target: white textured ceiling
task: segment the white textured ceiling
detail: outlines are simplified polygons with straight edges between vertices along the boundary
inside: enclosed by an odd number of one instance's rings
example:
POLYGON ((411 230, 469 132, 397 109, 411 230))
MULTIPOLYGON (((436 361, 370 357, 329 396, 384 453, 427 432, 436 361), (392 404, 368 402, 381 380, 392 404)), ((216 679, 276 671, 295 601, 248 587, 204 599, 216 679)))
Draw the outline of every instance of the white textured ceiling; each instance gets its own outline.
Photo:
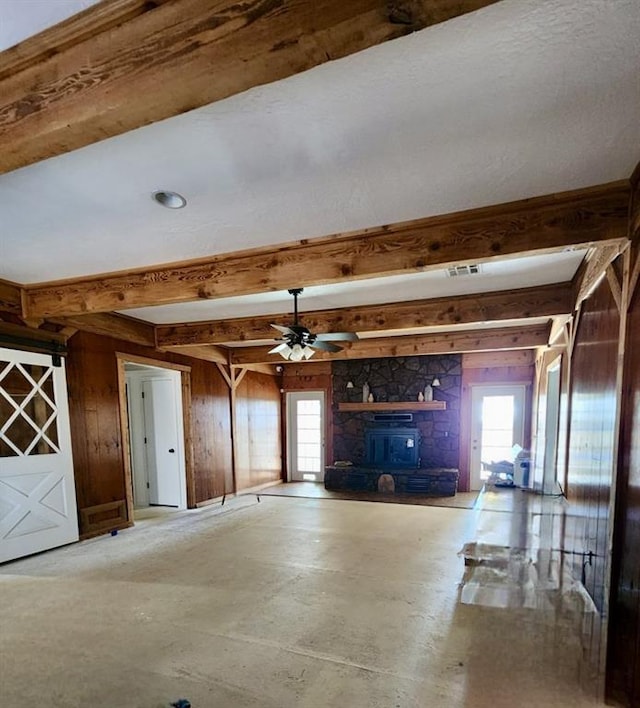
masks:
POLYGON ((640 157, 640 2, 636 0, 504 0, 488 8, 195 111, 0 177, 1 250, 0 276, 23 284, 181 260, 509 201, 628 177, 640 157), (157 206, 149 196, 156 188, 176 189, 189 199, 187 208, 173 212, 157 206))
POLYGON ((0 51, 7 49, 44 30, 95 4, 99 0, 0 0, 0 51))

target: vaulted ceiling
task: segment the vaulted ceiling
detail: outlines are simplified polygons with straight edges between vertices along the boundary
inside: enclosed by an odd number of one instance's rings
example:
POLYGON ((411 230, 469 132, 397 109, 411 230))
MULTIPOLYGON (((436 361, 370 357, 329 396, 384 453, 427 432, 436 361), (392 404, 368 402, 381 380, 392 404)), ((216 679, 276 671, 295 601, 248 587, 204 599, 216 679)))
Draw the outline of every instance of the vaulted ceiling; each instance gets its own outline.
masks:
POLYGON ((300 301, 304 323, 316 331, 355 329, 364 340, 347 346, 339 357, 539 346, 549 341, 551 322, 570 314, 590 262, 611 260, 627 239, 628 179, 640 156, 640 4, 633 0, 466 0, 250 2, 239 5, 219 0, 143 0, 67 1, 51 16, 50 3, 0 1, 0 47, 20 41, 0 54, 0 201, 1 229, 0 304, 36 327, 45 319, 235 363, 269 362, 270 321, 289 323, 292 306, 287 288, 306 287, 300 301), (188 202, 181 210, 164 209, 150 198, 159 189, 178 191, 188 202), (479 274, 449 277, 448 266, 480 263, 479 274))

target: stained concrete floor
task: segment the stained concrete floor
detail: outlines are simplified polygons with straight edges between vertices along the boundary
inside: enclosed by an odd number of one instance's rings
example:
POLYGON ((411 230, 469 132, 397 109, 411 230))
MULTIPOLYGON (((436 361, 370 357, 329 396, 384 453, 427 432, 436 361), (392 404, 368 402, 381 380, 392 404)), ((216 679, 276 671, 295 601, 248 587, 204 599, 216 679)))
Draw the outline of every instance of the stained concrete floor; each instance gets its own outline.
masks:
POLYGON ((458 554, 465 543, 508 545, 516 525, 530 524, 530 514, 513 514, 508 497, 484 495, 484 507, 472 510, 326 500, 240 497, 220 507, 150 517, 129 530, 11 563, 0 568, 0 692, 3 706, 160 708, 183 696, 196 708, 316 708, 537 707, 596 706, 581 690, 578 618, 550 603, 484 602, 483 593, 471 592, 463 605, 460 592, 473 587, 473 571, 458 554))

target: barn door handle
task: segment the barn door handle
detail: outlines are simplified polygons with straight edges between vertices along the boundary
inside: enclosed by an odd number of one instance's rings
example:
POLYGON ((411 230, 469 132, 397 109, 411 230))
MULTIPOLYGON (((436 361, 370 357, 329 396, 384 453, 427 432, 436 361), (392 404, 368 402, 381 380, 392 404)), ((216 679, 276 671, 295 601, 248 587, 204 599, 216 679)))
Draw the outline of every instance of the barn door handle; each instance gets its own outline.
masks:
POLYGON ((170 453, 175 453, 175 449, 173 448, 171 448, 167 451, 170 453))

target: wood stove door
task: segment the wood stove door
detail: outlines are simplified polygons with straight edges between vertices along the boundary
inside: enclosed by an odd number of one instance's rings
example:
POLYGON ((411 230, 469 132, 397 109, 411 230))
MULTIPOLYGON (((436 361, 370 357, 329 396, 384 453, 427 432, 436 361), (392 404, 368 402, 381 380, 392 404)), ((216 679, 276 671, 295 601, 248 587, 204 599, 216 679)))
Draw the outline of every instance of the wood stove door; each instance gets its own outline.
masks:
POLYGON ((323 391, 305 391, 287 393, 287 423, 288 459, 289 481, 303 481, 322 482, 324 478, 325 454, 325 395, 323 391))

